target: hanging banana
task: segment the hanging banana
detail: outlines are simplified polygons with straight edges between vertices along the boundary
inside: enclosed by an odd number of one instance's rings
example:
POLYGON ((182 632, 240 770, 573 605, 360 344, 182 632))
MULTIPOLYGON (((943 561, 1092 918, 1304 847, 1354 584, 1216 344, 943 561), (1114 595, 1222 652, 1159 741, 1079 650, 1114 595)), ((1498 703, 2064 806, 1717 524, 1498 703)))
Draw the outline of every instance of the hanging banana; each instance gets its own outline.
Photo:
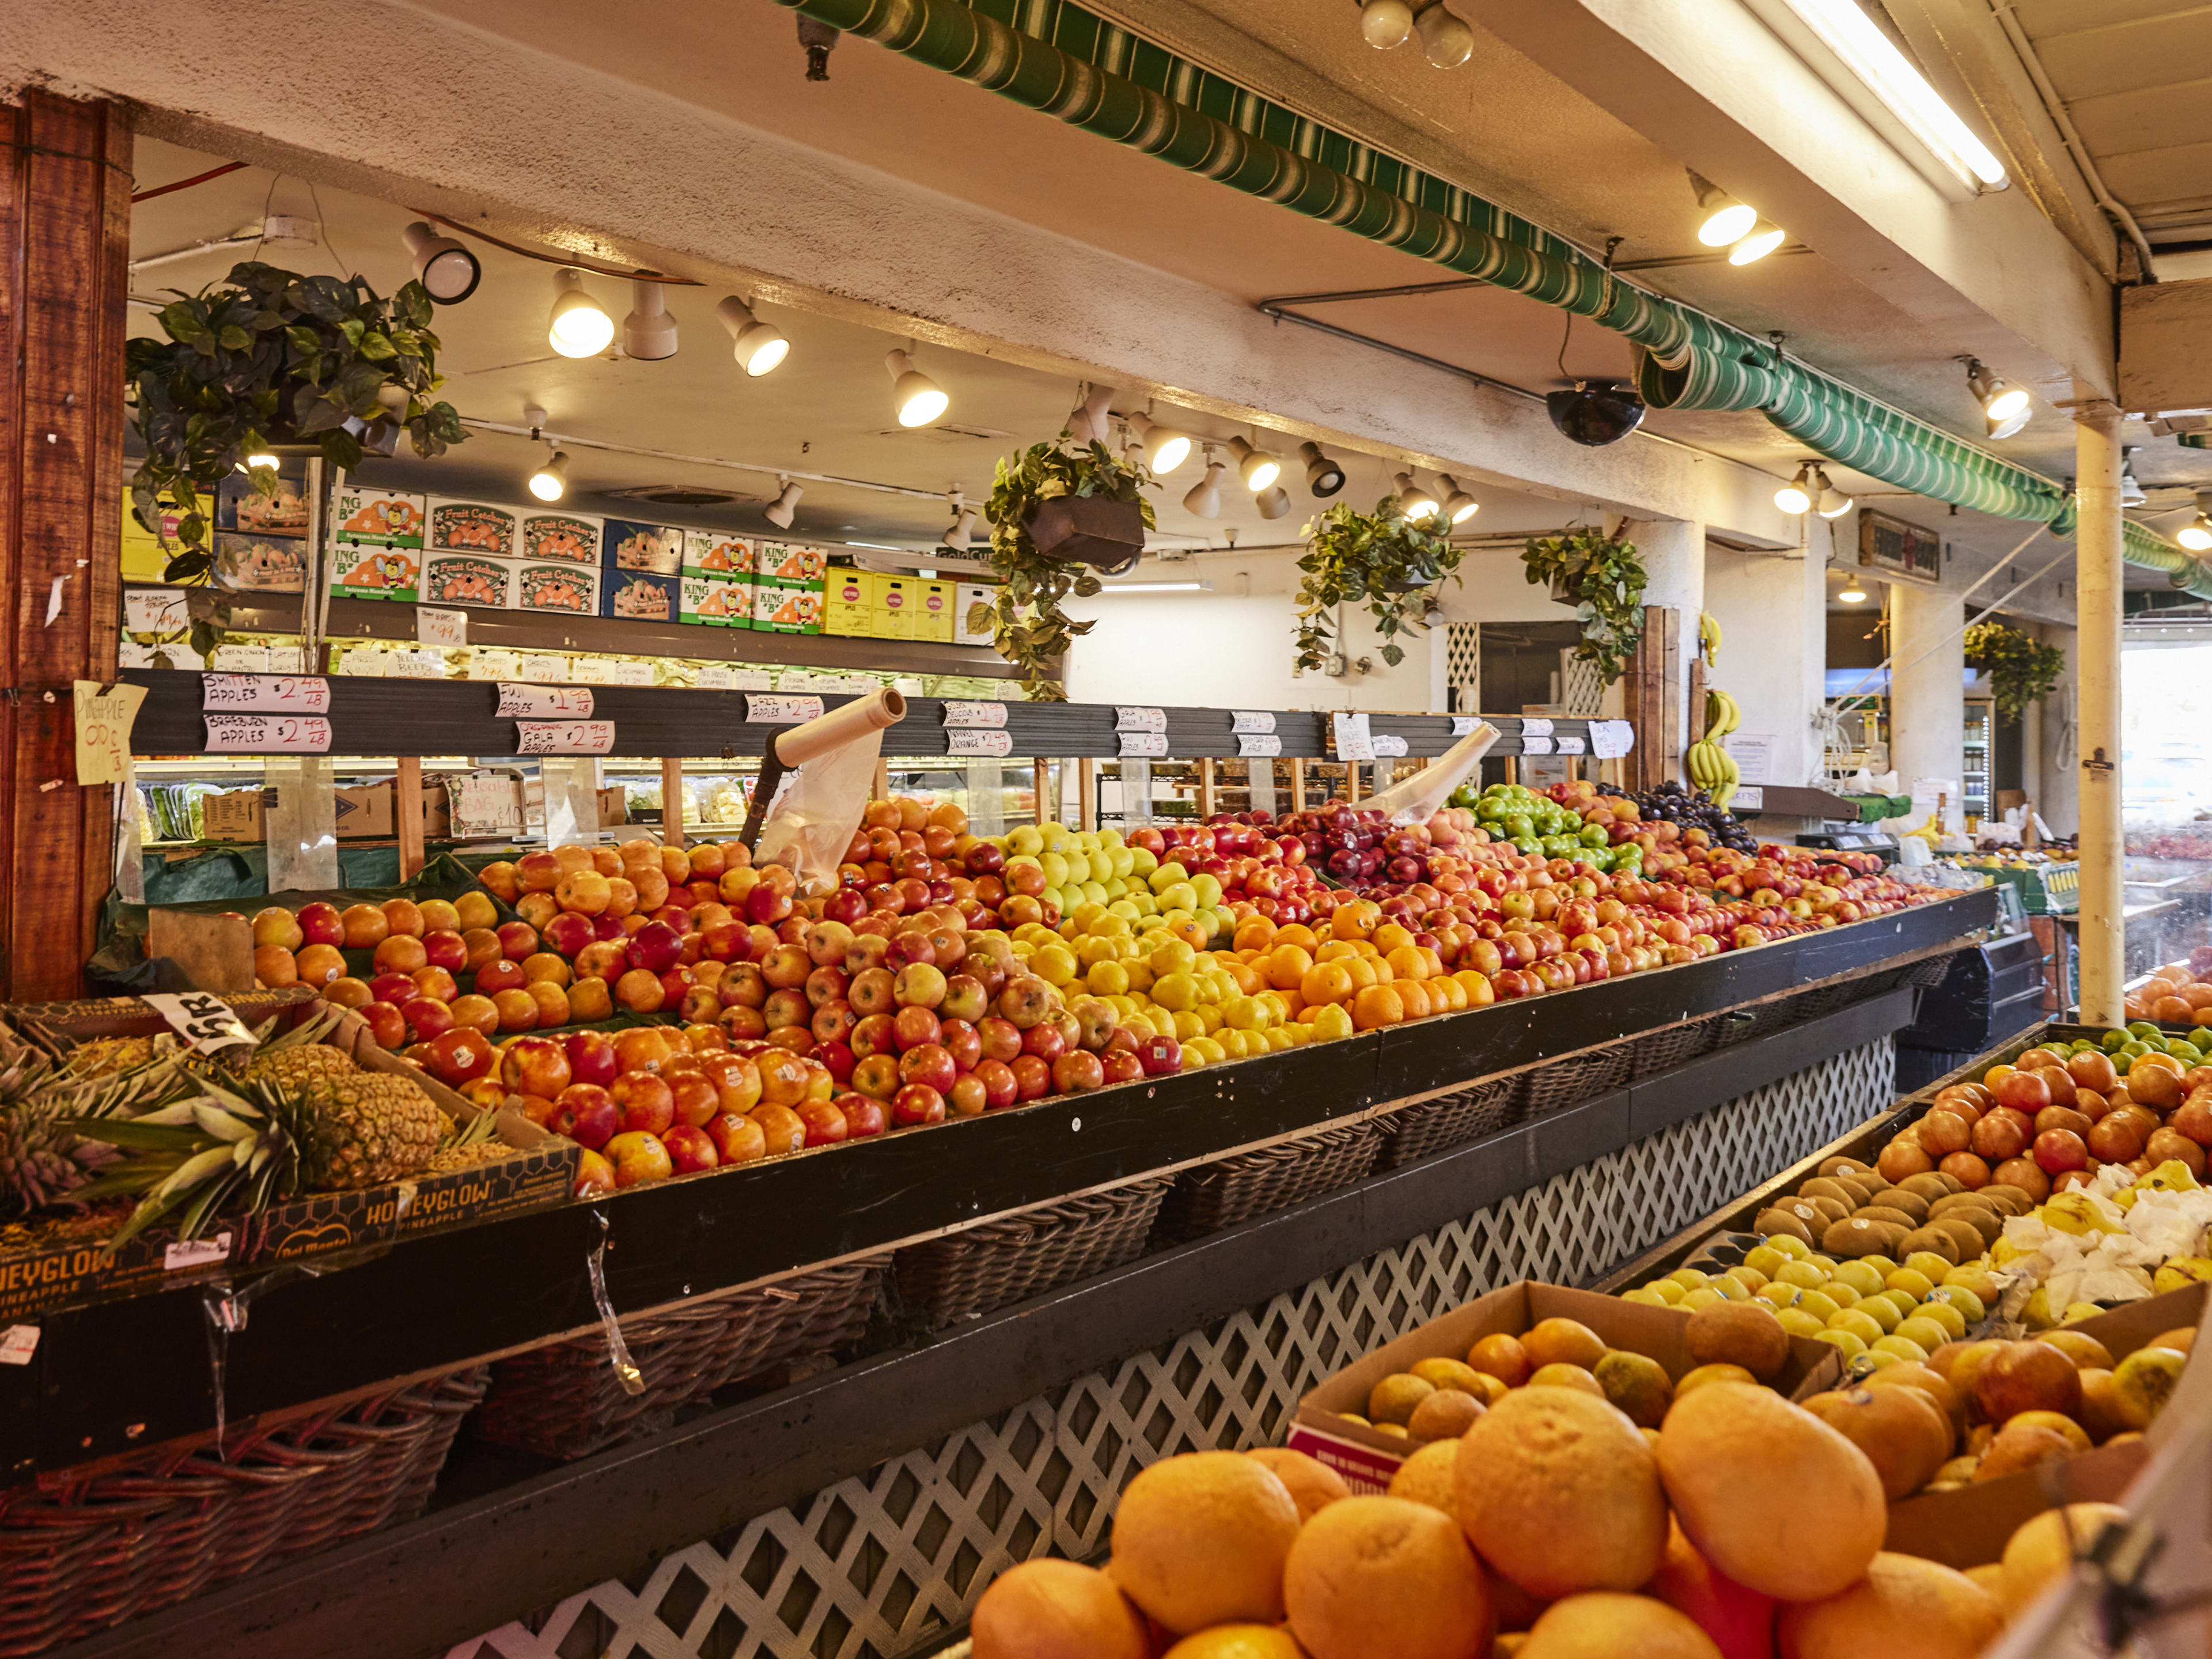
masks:
POLYGON ((1706 737, 1691 746, 1684 759, 1693 785, 1706 791, 1716 804, 1725 810, 1741 782, 1740 764, 1724 748, 1723 739, 1740 727, 1741 712, 1730 695, 1716 688, 1709 688, 1706 694, 1706 737))
POLYGON ((1701 612, 1699 621, 1699 648, 1708 665, 1716 665, 1722 641, 1722 629, 1717 619, 1709 612, 1701 612))

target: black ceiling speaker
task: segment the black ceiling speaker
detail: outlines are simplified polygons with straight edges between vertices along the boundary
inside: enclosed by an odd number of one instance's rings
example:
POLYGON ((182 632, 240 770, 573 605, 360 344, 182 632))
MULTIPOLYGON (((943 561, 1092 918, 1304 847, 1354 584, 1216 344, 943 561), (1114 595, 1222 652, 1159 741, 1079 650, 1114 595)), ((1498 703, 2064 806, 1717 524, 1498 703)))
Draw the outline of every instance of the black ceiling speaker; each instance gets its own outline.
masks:
POLYGON ((1586 447, 1602 447, 1617 441, 1638 428, 1647 410, 1644 402, 1634 392, 1609 380, 1579 382, 1573 391, 1554 391, 1546 395, 1547 412, 1553 425, 1565 437, 1586 447))

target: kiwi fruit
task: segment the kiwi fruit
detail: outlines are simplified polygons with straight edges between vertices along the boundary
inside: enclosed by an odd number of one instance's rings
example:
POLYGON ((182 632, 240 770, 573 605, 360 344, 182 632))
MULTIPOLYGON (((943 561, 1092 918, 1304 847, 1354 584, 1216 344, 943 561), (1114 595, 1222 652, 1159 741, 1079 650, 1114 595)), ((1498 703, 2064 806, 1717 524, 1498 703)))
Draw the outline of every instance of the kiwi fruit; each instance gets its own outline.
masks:
POLYGON ((1886 1207, 1900 1212, 1911 1218, 1915 1224, 1923 1224, 1928 1217, 1929 1206, 1928 1200, 1920 1194, 1905 1190, 1900 1187, 1893 1187, 1877 1194, 1874 1200, 1874 1207, 1886 1207))
POLYGON ((1785 1198, 1777 1203, 1772 1209, 1794 1218, 1808 1229, 1824 1228, 1832 1221, 1841 1218, 1826 1214, 1815 1202, 1810 1200, 1785 1198))
POLYGON ((1929 1225, 1910 1231, 1900 1242, 1898 1253, 1901 1257, 1919 1251, 1929 1251, 1941 1256, 1955 1266, 1961 1258, 1959 1242, 1949 1231, 1940 1226, 1929 1225))
POLYGON ((1928 1229, 1948 1233, 1960 1248, 1959 1261, 1968 1261, 1992 1245, 2001 1231, 1993 1217, 1989 1218, 1993 1225, 1987 1237, 1970 1221, 1962 1215, 1954 1214, 1929 1222, 1928 1229))
POLYGON ((1944 1183, 1948 1191, 1954 1194, 1966 1190, 1963 1182, 1955 1176, 1940 1170, 1931 1172, 1936 1179, 1944 1183))
POLYGON ((2021 1189, 2008 1185, 1992 1183, 1979 1189, 1980 1194, 1996 1205, 2010 1215, 2024 1215, 2034 1207, 2034 1200, 2021 1189))
POLYGON ((1798 1189, 1798 1196, 1805 1199, 1826 1198, 1844 1205, 1846 1213, 1867 1202, 1868 1194, 1855 1183, 1832 1177, 1816 1177, 1804 1182, 1798 1189))
MULTIPOLYGON (((1898 1190, 1917 1196, 1924 1203, 1931 1205, 1951 1194, 1950 1190, 1937 1174, 1930 1172, 1908 1177, 1899 1184, 1898 1190)), ((1893 1194, 1887 1201, 1895 1201, 1893 1194)))
POLYGON ((1802 1240, 1809 1245, 1814 1242, 1811 1231, 1805 1222, 1779 1208, 1771 1208, 1759 1212, 1753 1223, 1753 1231, 1763 1237, 1787 1233, 1802 1240))
POLYGON ((1826 1177, 1839 1176, 1852 1176, 1865 1167, 1856 1160, 1844 1157, 1832 1157, 1822 1161, 1817 1170, 1818 1176, 1826 1177))
POLYGON ((1901 1227, 1909 1231, 1920 1224, 1919 1218, 1905 1211, 1884 1205, 1865 1206, 1853 1213, 1858 1218, 1887 1223, 1901 1227))
POLYGON ((1996 1204, 1982 1191, 1969 1191, 1954 1194, 1948 1194, 1931 1203, 1928 1208, 1931 1218, 1939 1217, 1960 1208, 1978 1208, 1996 1213, 1996 1204))
POLYGON ((1800 1199, 1797 1202, 1811 1206, 1827 1222, 1831 1223, 1845 1218, 1850 1212, 1839 1200, 1823 1195, 1808 1199, 1800 1199))
POLYGON ((1875 1253, 1893 1256, 1907 1230, 1887 1223, 1852 1218, 1835 1222, 1827 1228, 1820 1242, 1823 1253, 1839 1258, 1853 1258, 1875 1253))

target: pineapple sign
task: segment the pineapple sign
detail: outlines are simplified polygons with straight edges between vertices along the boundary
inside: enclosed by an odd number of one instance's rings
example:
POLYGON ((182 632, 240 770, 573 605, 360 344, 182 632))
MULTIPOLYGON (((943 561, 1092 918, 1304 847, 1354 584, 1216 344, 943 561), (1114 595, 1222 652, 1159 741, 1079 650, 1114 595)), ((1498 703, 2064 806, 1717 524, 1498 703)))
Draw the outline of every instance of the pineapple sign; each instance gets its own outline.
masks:
POLYGON ((256 1041, 228 1004, 219 998, 204 993, 178 994, 144 994, 141 1000, 156 1010, 199 1053, 213 1053, 237 1045, 254 1046, 256 1041))

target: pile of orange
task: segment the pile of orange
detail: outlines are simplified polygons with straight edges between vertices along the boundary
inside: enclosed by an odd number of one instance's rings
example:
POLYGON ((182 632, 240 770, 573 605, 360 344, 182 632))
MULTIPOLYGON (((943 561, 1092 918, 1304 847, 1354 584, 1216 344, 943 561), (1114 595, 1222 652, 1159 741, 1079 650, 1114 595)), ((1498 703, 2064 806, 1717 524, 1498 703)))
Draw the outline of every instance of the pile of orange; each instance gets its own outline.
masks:
POLYGON ((1248 992, 1268 987, 1285 995, 1292 1020, 1311 1019, 1311 1011, 1334 1006, 1345 1010, 1353 1030, 1364 1030, 1490 1003, 1495 996, 1489 979, 1471 969, 1449 973, 1436 950, 1416 944, 1413 933, 1395 921, 1384 920, 1377 905, 1364 901, 1340 907, 1328 920, 1325 936, 1300 923, 1280 927, 1264 918, 1250 917, 1238 926, 1230 951, 1215 953, 1227 972, 1248 992))

